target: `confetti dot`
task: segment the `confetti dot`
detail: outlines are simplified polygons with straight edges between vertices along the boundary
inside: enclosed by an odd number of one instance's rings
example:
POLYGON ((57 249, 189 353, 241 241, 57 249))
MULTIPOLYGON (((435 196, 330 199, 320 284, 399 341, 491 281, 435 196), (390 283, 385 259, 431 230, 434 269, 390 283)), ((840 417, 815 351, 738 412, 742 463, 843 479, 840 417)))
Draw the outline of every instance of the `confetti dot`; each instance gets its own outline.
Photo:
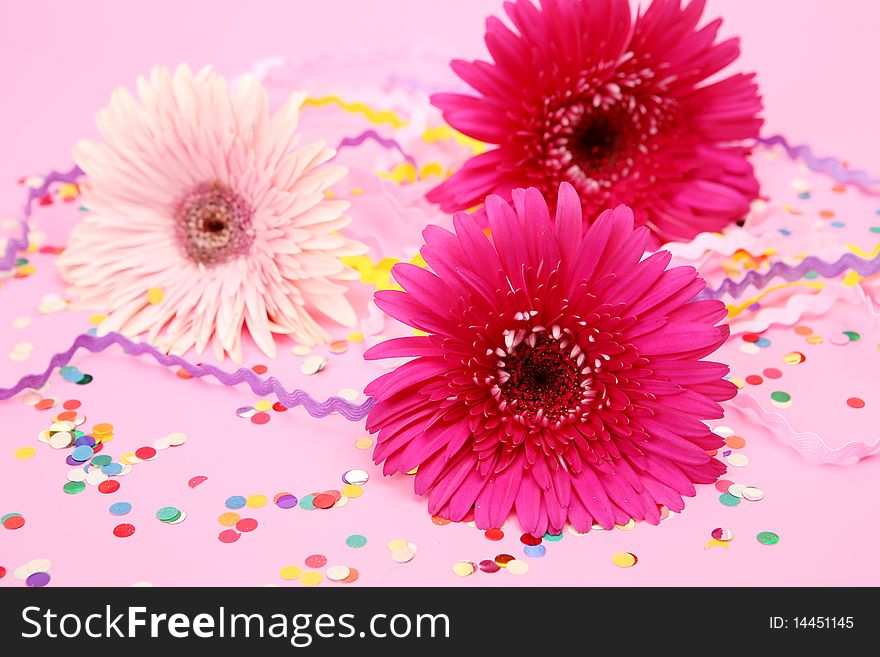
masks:
POLYGON ((541 543, 543 539, 540 537, 536 537, 531 534, 527 533, 523 533, 520 538, 520 540, 524 545, 531 546, 542 544, 541 543))
POLYGON ((346 471, 342 476, 343 482, 349 484, 363 485, 367 483, 369 479, 369 476, 367 472, 363 470, 356 469, 346 471))
POLYGON ((795 365, 803 363, 806 359, 803 353, 797 352, 791 352, 786 354, 783 358, 784 362, 789 365, 795 365))
POLYGON ((337 500, 333 496, 326 493, 322 493, 315 496, 312 501, 314 507, 321 509, 329 509, 335 504, 337 500))
POLYGON ((231 496, 225 501, 225 506, 230 509, 239 509, 245 506, 247 502, 246 498, 242 496, 231 496))
POLYGON ((769 379, 778 379, 782 377, 782 373, 779 369, 773 368, 766 368, 763 372, 764 376, 769 379))
POLYGON ((852 408, 859 409, 865 407, 865 402, 861 398, 855 397, 851 397, 846 400, 847 405, 852 408))
POLYGON ((533 558, 540 558, 546 556, 546 546, 542 544, 540 545, 528 545, 524 546, 523 550, 526 556, 533 558))
POLYGON ((776 533, 768 531, 764 531, 757 534, 757 538, 758 542, 764 545, 773 545, 779 542, 779 537, 776 533))
POLYGON ((723 479, 719 479, 715 484, 716 489, 720 492, 726 493, 729 489, 733 482, 729 480, 723 479))
POLYGON ((323 370, 327 363, 326 359, 320 356, 313 356, 306 359, 302 364, 300 368, 301 373, 305 375, 313 375, 323 370))
POLYGON ((352 534, 346 538, 346 545, 352 548, 359 548, 364 547, 367 543, 367 539, 365 536, 358 534, 352 534))
POLYGON ((259 508, 264 506, 268 501, 267 497, 261 494, 255 494, 250 496, 246 500, 246 506, 253 508, 259 508))
POLYGON ((321 568, 326 565, 327 561, 326 555, 318 554, 314 554, 307 557, 304 561, 305 564, 311 568, 321 568))
POLYGON ((235 528, 240 532, 246 533, 254 530, 258 527, 258 523, 256 519, 250 518, 243 518, 235 523, 235 528))
POLYGON ((300 577, 302 570, 301 568, 295 565, 290 565, 284 567, 280 569, 280 575, 282 579, 289 580, 294 580, 300 577))
POLYGON ((157 455, 156 449, 150 446, 145 446, 135 450, 135 456, 142 460, 149 460, 153 458, 157 455))
POLYGON ((450 524, 451 522, 450 520, 434 515, 431 519, 433 524, 440 526, 444 526, 450 524))
POLYGON ((729 493, 724 493, 718 497, 721 504, 725 506, 732 507, 739 505, 741 501, 740 498, 733 495, 729 493))
POLYGON ((29 446, 25 446, 15 450, 14 455, 15 458, 21 460, 26 460, 31 458, 36 455, 37 451, 35 447, 29 446))
POLYGON ((397 563, 406 563, 412 560, 415 555, 415 551, 408 546, 401 549, 396 550, 391 553, 391 559, 397 563))
POLYGON ((315 495, 311 494, 302 497, 299 502, 300 508, 306 510, 313 510, 316 508, 314 504, 315 495))
POLYGON ((218 522, 223 526, 227 527, 231 527, 235 525, 241 518, 239 514, 231 511, 220 514, 218 518, 218 522))
POLYGON ((715 528, 711 533, 712 538, 719 541, 728 541, 733 540, 734 536, 733 532, 731 530, 722 528, 715 528))
POLYGON ((791 396, 789 393, 782 391, 775 391, 771 392, 770 399, 774 406, 781 408, 785 408, 791 405, 791 396))
POLYGON ((86 485, 83 481, 69 481, 63 485, 63 491, 68 494, 77 494, 81 492, 85 489, 86 485))
POLYGON ((254 424, 259 425, 263 425, 269 422, 271 418, 269 414, 263 411, 259 411, 250 416, 250 421, 254 424))
POLYGON ((338 566, 332 566, 326 570, 326 575, 329 580, 339 582, 346 580, 350 574, 350 569, 346 566, 338 566))
POLYGON ((232 529, 227 529, 220 532, 218 536, 219 540, 223 543, 233 543, 239 540, 241 536, 240 533, 232 529))
POLYGON ((741 437, 737 435, 732 435, 725 438, 725 444, 729 447, 736 449, 741 449, 746 445, 746 441, 741 437))
POLYGON ((364 490, 360 485, 352 484, 347 485, 343 486, 341 491, 344 496, 351 498, 355 498, 359 497, 363 494, 364 490))
POLYGON ((270 401, 266 400, 260 400, 254 404, 254 408, 259 411, 267 411, 271 409, 272 405, 270 401))
POLYGON ((355 447, 359 449, 365 450, 371 448, 373 444, 373 439, 369 437, 362 437, 355 440, 355 447))
POLYGON ((132 510, 132 505, 127 502, 116 502, 109 507, 109 511, 112 515, 116 516, 120 516, 128 514, 132 510))
POLYGON ((761 376, 755 375, 750 375, 745 378, 746 383, 753 385, 759 385, 764 382, 761 376))
POLYGON ((2 522, 3 527, 8 530, 14 530, 19 529, 25 525, 26 521, 22 515, 15 513, 3 515, 2 522))
POLYGON ((191 488, 195 488, 209 479, 205 476, 195 476, 188 481, 188 486, 191 488))
POLYGON ((495 556, 494 560, 496 564, 502 567, 506 567, 509 562, 515 559, 512 555, 504 553, 495 556))
POLYGON ((528 572, 529 566, 527 562, 521 560, 513 559, 507 563, 507 571, 514 575, 523 575, 528 572))
POLYGON ((484 534, 487 539, 493 541, 497 541, 503 539, 504 533, 501 529, 495 528, 491 528, 486 530, 484 534))
POLYGON ((617 552, 612 557, 612 563, 617 566, 623 568, 628 568, 634 566, 638 560, 636 556, 629 552, 617 552))
POLYGON ((126 538, 132 536, 135 532, 135 526, 131 524, 127 523, 122 523, 113 528, 113 534, 117 537, 122 538, 126 538))
POLYGON ((484 559, 479 564, 479 568, 482 572, 491 573, 495 573, 500 571, 501 567, 494 560, 488 559, 484 559))
POLYGON ((726 460, 728 464, 734 467, 743 467, 748 464, 749 461, 747 456, 743 454, 739 453, 735 453, 727 456, 726 460))
POLYGON ((120 487, 119 481, 107 479, 109 480, 102 481, 98 486, 99 493, 106 494, 110 494, 116 492, 120 487))
POLYGON ((47 585, 51 578, 48 572, 36 572, 29 575, 26 580, 26 585, 29 587, 42 587, 47 585))
POLYGON ((280 508, 285 509, 289 509, 293 508, 297 505, 298 501, 297 497, 289 493, 285 493, 278 496, 275 501, 276 505, 280 508))
POLYGON ((300 576, 300 581, 303 585, 308 586, 316 586, 322 582, 323 578, 322 574, 316 571, 304 571, 300 576))
POLYGON ((476 570, 473 563, 466 561, 460 561, 453 564, 452 569, 454 574, 460 577, 466 577, 472 575, 476 570))
POLYGON ((762 489, 752 486, 747 486, 742 489, 742 497, 749 501, 761 501, 764 497, 764 492, 762 489))
POLYGON ((178 508, 171 506, 163 507, 157 510, 155 515, 157 519, 163 522, 170 522, 179 518, 181 512, 178 508))
POLYGON ((752 343, 745 342, 740 345, 740 351, 748 355, 754 355, 760 353, 760 348, 756 344, 752 343))
POLYGON ((259 365, 255 365, 251 368, 253 372, 259 375, 265 374, 268 370, 268 366, 261 364, 257 364, 259 365))

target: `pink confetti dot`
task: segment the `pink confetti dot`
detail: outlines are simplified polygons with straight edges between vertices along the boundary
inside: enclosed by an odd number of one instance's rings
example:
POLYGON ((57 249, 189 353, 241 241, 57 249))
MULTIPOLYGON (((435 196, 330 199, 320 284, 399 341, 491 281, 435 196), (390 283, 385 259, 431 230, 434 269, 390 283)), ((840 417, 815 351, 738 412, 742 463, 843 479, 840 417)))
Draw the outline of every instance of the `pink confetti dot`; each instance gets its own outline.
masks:
POLYGON ((327 561, 326 556, 319 554, 314 554, 309 556, 305 559, 305 563, 308 567, 313 568, 320 568, 326 565, 327 561))

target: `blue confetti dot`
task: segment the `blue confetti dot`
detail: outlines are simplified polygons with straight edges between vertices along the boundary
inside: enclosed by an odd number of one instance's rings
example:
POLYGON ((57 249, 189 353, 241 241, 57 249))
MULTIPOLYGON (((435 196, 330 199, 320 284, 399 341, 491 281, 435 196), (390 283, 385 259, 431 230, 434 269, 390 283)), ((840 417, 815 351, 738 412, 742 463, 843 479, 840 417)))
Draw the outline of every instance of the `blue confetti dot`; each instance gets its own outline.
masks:
POLYGON ((123 468, 120 463, 110 463, 102 468, 102 473, 108 475, 118 475, 122 472, 123 468))
POLYGON ((772 344, 770 340, 766 338, 763 337, 758 339, 755 343, 758 347, 762 348, 766 348, 768 347, 772 344))
POLYGON ((80 445, 82 446, 75 447, 71 455, 72 458, 77 461, 82 462, 89 460, 94 454, 94 450, 90 446, 84 445, 80 445))
POLYGON ((778 229, 778 232, 783 235, 786 236, 790 236, 792 232, 786 229, 778 229))
POLYGON ((845 223, 840 221, 833 221, 830 225, 836 228, 843 228, 845 225, 845 223))
POLYGON ((540 558, 546 555, 546 547, 542 544, 538 545, 528 545, 524 546, 524 552, 526 556, 534 558, 540 558))
POLYGON ((238 509, 243 508, 246 504, 246 498, 242 496, 236 495, 228 498, 225 503, 226 507, 230 509, 238 509))
POLYGON ((128 514, 131 510, 132 506, 129 502, 116 502, 110 506, 109 510, 112 515, 119 516, 128 514))
POLYGON ((804 192, 797 194, 798 198, 806 200, 811 198, 811 194, 808 192, 804 192))

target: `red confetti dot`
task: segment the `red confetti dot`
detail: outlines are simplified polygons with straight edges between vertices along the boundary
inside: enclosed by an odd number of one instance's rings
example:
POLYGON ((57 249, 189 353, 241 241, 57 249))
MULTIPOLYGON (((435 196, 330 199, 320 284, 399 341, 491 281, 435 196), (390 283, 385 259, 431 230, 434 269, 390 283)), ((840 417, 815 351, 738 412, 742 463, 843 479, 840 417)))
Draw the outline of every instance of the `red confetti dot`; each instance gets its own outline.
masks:
POLYGON ((856 397, 852 397, 847 399, 847 403, 849 407, 856 408, 864 408, 865 404, 864 400, 856 397))
POLYGON ((148 460, 156 456, 157 452, 153 447, 146 446, 144 447, 138 448, 135 452, 136 457, 143 460, 148 460))
POLYGON ((25 518, 22 516, 11 516, 5 521, 4 526, 6 529, 13 530, 18 529, 24 526, 25 522, 25 518))
POLYGON ((719 479, 715 484, 716 490, 723 493, 727 493, 730 487, 734 482, 729 480, 723 479, 719 479))
POLYGON ((313 500, 313 503, 315 507, 322 509, 327 509, 331 507, 335 504, 336 500, 333 499, 333 496, 325 493, 317 495, 313 500))
POLYGON ((748 375, 745 379, 746 382, 751 385, 759 385, 763 383, 762 377, 755 375, 748 375))
POLYGON ((1 579, 5 576, 6 572, 6 568, 1 566, 0 567, 0 579, 1 579))
POLYGON ((55 401, 50 398, 44 398, 37 402, 34 406, 35 409, 40 410, 46 410, 51 408, 55 405, 55 401))
POLYGON ((326 556, 319 554, 314 554, 309 556, 305 560, 305 565, 311 568, 320 568, 326 565, 327 561, 326 556))
POLYGON ((208 479, 206 476, 195 476, 188 481, 188 485, 190 488, 194 488, 199 485, 203 483, 208 479))
POLYGON ((288 410, 288 408, 279 402, 275 402, 272 407, 273 410, 277 412, 284 412, 288 410))
POLYGON ((241 518, 235 525, 236 529, 241 532, 249 532, 254 530, 257 528, 258 524, 257 520, 250 518, 241 518))
POLYGON ((764 376, 769 379, 778 379, 782 377, 782 373, 779 369, 775 368, 768 368, 763 371, 764 376))
POLYGON ((543 539, 541 537, 537 537, 531 534, 527 533, 523 533, 520 538, 521 542, 526 545, 533 546, 541 544, 543 539))
POLYGON ((98 489, 100 493, 107 494, 114 493, 120 488, 120 484, 117 480, 109 479, 102 482, 98 485, 98 489))
POLYGON ((261 364, 257 364, 259 365, 256 365, 251 368, 253 372, 259 375, 266 373, 268 369, 266 365, 261 364))
POLYGON ((342 496, 342 494, 339 490, 332 489, 324 491, 324 494, 329 495, 333 498, 335 504, 342 496))
POLYGON ((39 205, 44 206, 48 206, 53 204, 53 200, 51 196, 49 195, 45 195, 39 199, 39 205))
POLYGON ((92 446, 93 452, 93 454, 96 454, 103 450, 103 443, 101 442, 96 442, 96 444, 92 446))
POLYGON ((480 570, 487 573, 493 573, 497 572, 501 570, 501 566, 493 560, 487 559, 480 561, 479 566, 480 570))
POLYGON ((81 402, 75 399, 71 399, 64 402, 62 407, 67 410, 72 411, 77 409, 81 407, 81 402))
POLYGON ((744 342, 752 343, 756 343, 760 339, 760 335, 753 333, 745 333, 742 337, 744 342))
POLYGON ((260 425, 266 424, 270 419, 270 414, 261 411, 256 413, 250 417, 251 422, 255 424, 260 425))
POLYGON ((488 540, 496 541, 500 540, 504 537, 504 533, 501 529, 497 528, 491 528, 486 530, 484 534, 488 540))
POLYGON ((219 540, 223 543, 233 543, 239 540, 241 534, 236 531, 231 529, 227 529, 220 532, 218 536, 219 540))
POLYGON ((127 523, 122 523, 113 528, 113 533, 116 537, 123 538, 132 536, 135 532, 135 526, 131 524, 127 523))

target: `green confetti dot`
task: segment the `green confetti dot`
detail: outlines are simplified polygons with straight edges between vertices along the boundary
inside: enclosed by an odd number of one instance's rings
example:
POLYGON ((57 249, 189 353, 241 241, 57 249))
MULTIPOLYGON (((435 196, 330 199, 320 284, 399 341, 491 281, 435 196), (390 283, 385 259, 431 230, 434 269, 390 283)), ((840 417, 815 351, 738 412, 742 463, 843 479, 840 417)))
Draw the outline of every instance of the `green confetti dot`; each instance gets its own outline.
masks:
POLYGON ((804 276, 805 279, 810 280, 818 278, 818 273, 815 271, 811 271, 807 273, 804 276))
POLYGON ((779 542, 779 535, 773 532, 765 531, 757 534, 757 539, 759 543, 766 545, 773 545, 779 542))
POLYGON ((741 501, 740 498, 729 493, 724 493, 719 496, 719 500, 723 506, 733 507, 739 505, 741 501))
POLYGON ((181 516, 180 510, 172 506, 168 506, 159 509, 156 513, 156 518, 163 522, 172 522, 181 516))
POLYGON ((299 504, 300 508, 306 510, 313 510, 316 508, 314 504, 315 495, 305 495, 300 499, 299 504))
POLYGON ((92 465, 99 467, 104 467, 112 462, 112 458, 108 455, 98 455, 93 457, 91 461, 92 465))
POLYGON ((789 393, 781 391, 775 391, 770 393, 771 399, 776 402, 783 403, 789 402, 791 400, 791 396, 789 393))
POLYGON ((545 533, 543 540, 550 542, 557 542, 562 540, 563 536, 562 534, 555 534, 545 533))
POLYGON ((10 518, 15 517, 20 517, 21 515, 22 514, 15 512, 11 512, 13 513, 8 513, 4 515, 0 519, 0 525, 5 525, 6 521, 10 518))
POLYGON ((861 337, 859 333, 854 331, 845 331, 842 333, 848 337, 850 341, 858 341, 861 337))
POLYGON ((76 494, 82 492, 86 488, 86 484, 84 482, 76 481, 72 481, 64 484, 63 487, 64 492, 70 494, 76 494))
POLYGON ((869 231, 873 233, 880 233, 880 226, 873 226, 869 228, 869 231))
POLYGON ((365 536, 358 534, 354 534, 347 537, 346 543, 349 547, 356 548, 361 548, 367 544, 367 539, 365 536))

